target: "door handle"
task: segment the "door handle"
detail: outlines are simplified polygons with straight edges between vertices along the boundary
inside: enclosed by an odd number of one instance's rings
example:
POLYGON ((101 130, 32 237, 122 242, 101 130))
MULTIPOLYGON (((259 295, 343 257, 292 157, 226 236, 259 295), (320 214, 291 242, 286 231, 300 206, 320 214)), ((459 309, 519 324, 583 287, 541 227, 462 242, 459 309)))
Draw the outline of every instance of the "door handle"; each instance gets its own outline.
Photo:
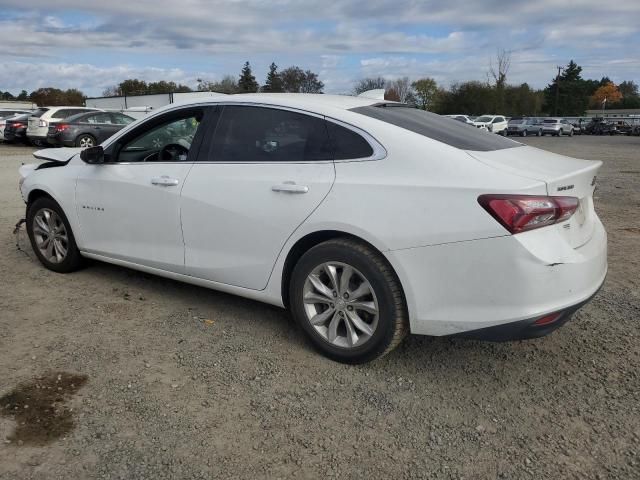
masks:
POLYGON ((289 193, 298 194, 303 194, 308 192, 309 190, 308 186, 304 185, 298 185, 293 182, 285 182, 282 184, 272 186, 272 191, 277 192, 289 193))
POLYGON ((179 184, 179 180, 177 179, 166 176, 161 176, 159 177, 155 177, 151 179, 151 183, 154 185, 167 186, 176 186, 179 184))

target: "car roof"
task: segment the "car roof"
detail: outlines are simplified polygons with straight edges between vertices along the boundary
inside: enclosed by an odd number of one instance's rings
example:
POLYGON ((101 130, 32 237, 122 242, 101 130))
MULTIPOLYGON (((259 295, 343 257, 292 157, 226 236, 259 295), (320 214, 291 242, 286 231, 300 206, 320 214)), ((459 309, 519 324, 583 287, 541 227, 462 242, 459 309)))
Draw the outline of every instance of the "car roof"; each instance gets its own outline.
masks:
POLYGON ((291 93, 249 93, 210 97, 198 97, 181 102, 171 104, 157 111, 177 106, 184 106, 202 104, 235 103, 274 105, 312 111, 319 113, 327 113, 337 110, 348 110, 359 107, 375 105, 382 103, 396 103, 361 97, 342 95, 291 93))

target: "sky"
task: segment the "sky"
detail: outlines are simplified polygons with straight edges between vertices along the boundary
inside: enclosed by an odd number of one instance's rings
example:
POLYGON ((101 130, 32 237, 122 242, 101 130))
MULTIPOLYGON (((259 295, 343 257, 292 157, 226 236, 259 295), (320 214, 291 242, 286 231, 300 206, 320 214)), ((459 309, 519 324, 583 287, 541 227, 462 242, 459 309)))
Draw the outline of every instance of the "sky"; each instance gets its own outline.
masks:
POLYGON ((195 87, 199 78, 214 81, 227 74, 237 76, 244 62, 249 60, 258 81, 262 84, 272 60, 282 69, 294 65, 317 72, 328 93, 349 93, 358 79, 379 75, 389 79, 407 76, 412 80, 432 76, 443 88, 460 81, 475 80, 486 81, 491 61, 500 49, 511 52, 511 64, 506 81, 515 85, 524 82, 541 89, 556 75, 558 65, 565 65, 572 59, 583 67, 583 77, 599 79, 606 75, 617 83, 630 79, 640 84, 640 0, 561 0, 444 0, 354 0, 350 1, 286 0, 107 0, 0 0, 0 90, 15 93, 47 86, 79 89, 89 96, 100 96, 103 90, 127 78, 173 81, 195 87))

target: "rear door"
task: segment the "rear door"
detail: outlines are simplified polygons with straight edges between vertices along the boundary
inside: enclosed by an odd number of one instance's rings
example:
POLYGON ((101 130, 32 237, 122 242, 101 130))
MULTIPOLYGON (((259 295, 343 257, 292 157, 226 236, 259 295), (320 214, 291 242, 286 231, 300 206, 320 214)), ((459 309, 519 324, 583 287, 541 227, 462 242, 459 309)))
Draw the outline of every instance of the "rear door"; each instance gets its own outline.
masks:
POLYGON ((88 133, 95 137, 98 143, 102 142, 113 135, 113 134, 120 129, 114 123, 111 114, 104 112, 100 112, 87 116, 82 120, 83 126, 83 133, 88 133))
POLYGON ((215 131, 207 135, 197 160, 184 185, 181 198, 182 226, 185 244, 185 266, 187 274, 200 278, 251 289, 262 289, 266 286, 275 261, 288 238, 322 201, 331 189, 335 174, 326 122, 322 117, 275 107, 228 105, 218 111, 219 119, 215 131))

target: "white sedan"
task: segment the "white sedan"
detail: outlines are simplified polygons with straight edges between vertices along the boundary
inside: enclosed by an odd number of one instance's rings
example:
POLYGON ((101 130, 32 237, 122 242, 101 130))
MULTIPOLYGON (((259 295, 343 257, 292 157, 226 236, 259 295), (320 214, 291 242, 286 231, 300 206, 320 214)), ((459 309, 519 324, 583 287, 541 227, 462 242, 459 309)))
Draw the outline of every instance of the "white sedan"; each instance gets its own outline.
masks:
POLYGON ((172 104, 125 128, 99 146, 86 149, 50 149, 34 154, 46 163, 21 167, 21 193, 27 205, 26 224, 32 247, 45 267, 60 273, 79 269, 85 256, 288 308, 317 350, 335 360, 351 363, 370 361, 394 349, 407 333, 439 336, 452 335, 491 340, 523 339, 545 335, 567 321, 572 313, 595 294, 607 275, 607 235, 594 209, 592 193, 601 162, 579 160, 549 153, 404 105, 372 99, 341 96, 293 94, 248 94, 197 100, 188 104, 172 104))

